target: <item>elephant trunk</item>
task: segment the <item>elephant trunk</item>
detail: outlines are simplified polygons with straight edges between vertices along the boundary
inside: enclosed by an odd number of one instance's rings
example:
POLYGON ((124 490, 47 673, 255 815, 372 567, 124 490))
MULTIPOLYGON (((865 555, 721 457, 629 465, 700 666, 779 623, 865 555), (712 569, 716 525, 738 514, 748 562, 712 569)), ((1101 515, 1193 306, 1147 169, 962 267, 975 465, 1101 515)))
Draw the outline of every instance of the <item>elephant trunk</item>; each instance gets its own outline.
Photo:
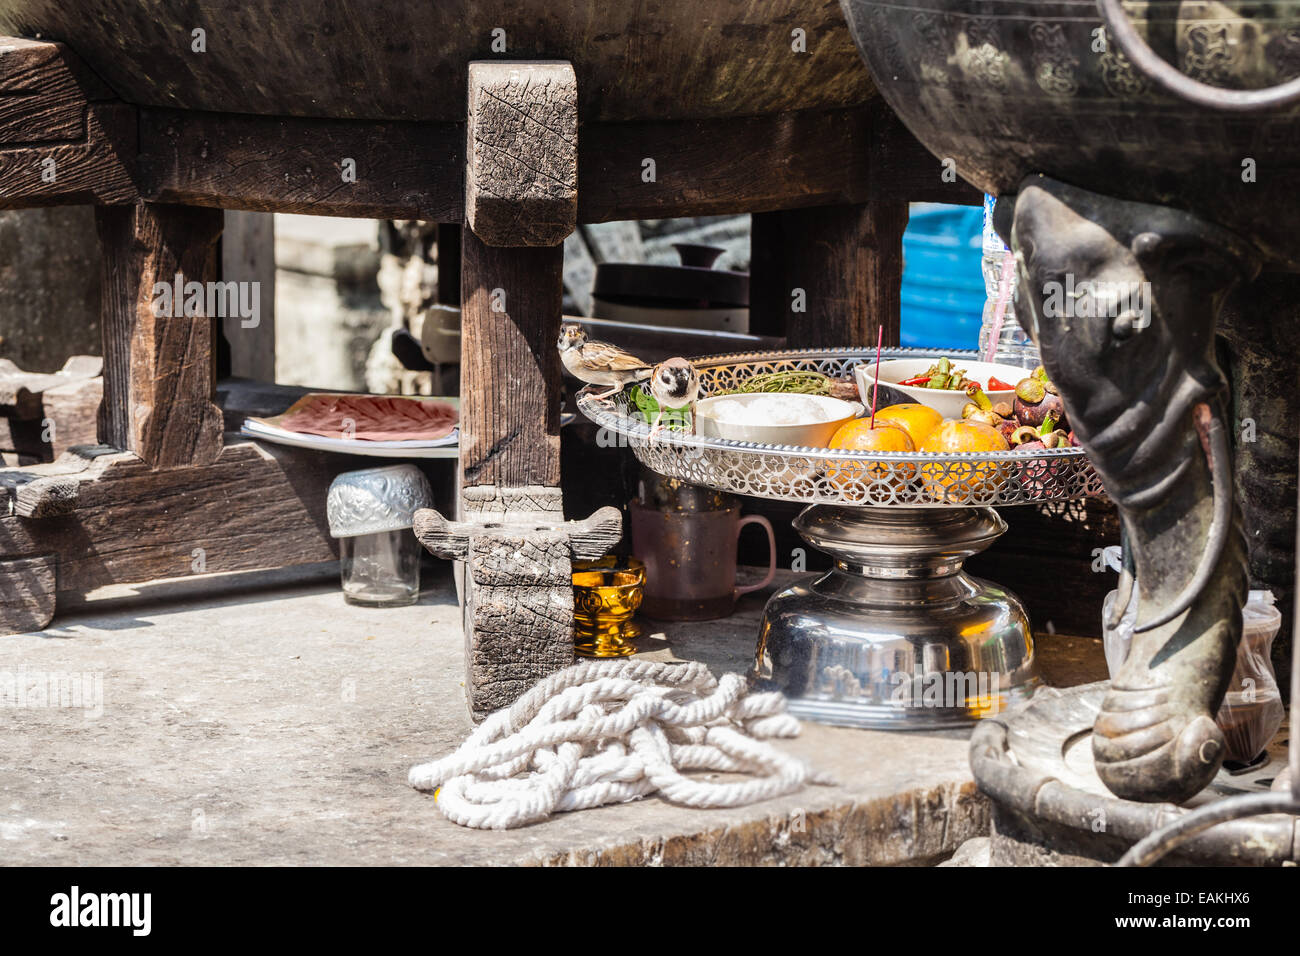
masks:
POLYGON ((1180 802, 1200 791, 1217 773, 1224 750, 1224 736, 1211 717, 1225 690, 1241 632, 1241 602, 1247 587, 1246 544, 1230 481, 1230 456, 1223 422, 1204 401, 1190 410, 1197 440, 1188 443, 1189 463, 1175 469, 1178 479, 1165 499, 1124 513, 1126 533, 1135 558, 1140 610, 1130 653, 1113 680, 1094 727, 1093 750, 1098 775, 1113 793, 1130 799, 1180 802), (1189 510, 1178 502, 1196 501, 1189 510))
POLYGON ((1017 314, 1034 335, 1044 364, 1060 391, 1072 425, 1121 515, 1126 556, 1114 618, 1124 613, 1133 586, 1139 593, 1137 622, 1129 655, 1115 675, 1094 726, 1093 751, 1097 773, 1119 797, 1144 801, 1184 801, 1207 785, 1221 765, 1225 739, 1213 720, 1233 672, 1248 584, 1245 540, 1232 486, 1231 458, 1222 396, 1227 383, 1214 358, 1214 328, 1223 299, 1236 284, 1258 272, 1257 258, 1249 243, 1182 210, 1116 200, 1041 177, 1029 177, 1010 211, 999 202, 997 228, 1012 241, 1022 277, 1017 314))

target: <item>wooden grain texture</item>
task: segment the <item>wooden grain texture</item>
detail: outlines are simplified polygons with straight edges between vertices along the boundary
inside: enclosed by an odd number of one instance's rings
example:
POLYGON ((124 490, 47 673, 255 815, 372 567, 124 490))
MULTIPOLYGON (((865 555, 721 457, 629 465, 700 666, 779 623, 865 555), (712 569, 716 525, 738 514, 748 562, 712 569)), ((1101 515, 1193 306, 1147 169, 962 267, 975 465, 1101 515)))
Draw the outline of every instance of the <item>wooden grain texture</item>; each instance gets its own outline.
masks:
POLYGON ((51 461, 73 445, 96 442, 98 410, 102 396, 102 359, 96 356, 71 356, 56 373, 32 373, 23 371, 10 360, 0 359, 0 450, 13 452, 37 461, 51 461))
MULTIPOLYGON (((603 507, 585 519, 566 522, 547 521, 540 518, 525 523, 506 512, 502 513, 504 519, 511 520, 511 529, 517 533, 535 532, 558 533, 567 536, 572 557, 579 560, 590 560, 604 556, 621 540, 623 527, 622 514, 617 508, 603 507)), ((438 557, 453 560, 465 560, 470 552, 470 540, 482 531, 483 523, 475 521, 449 521, 434 509, 424 509, 415 513, 414 532, 425 548, 438 557)))
MULTIPOLYGON (((213 402, 215 386, 214 344, 216 319, 208 315, 156 314, 155 283, 171 285, 179 274, 183 283, 218 281, 217 246, 223 222, 220 210, 143 203, 128 207, 98 208, 96 214, 103 257, 102 317, 105 363, 101 439, 117 448, 135 453, 153 467, 172 467, 213 462, 221 448, 222 416, 213 402)), ((183 303, 173 303, 177 311, 184 311, 183 303)))
POLYGON ((80 53, 125 101, 203 111, 443 122, 462 118, 466 95, 466 63, 476 59, 562 59, 574 62, 583 91, 582 114, 588 120, 745 115, 864 102, 874 91, 837 3, 819 0, 659 0, 653 4, 581 0, 364 0, 185 0, 97 0, 92 4, 55 0, 8 0, 0 5, 0 30, 58 37, 80 53), (195 52, 191 31, 205 29, 206 52, 195 52), (805 53, 795 50, 794 28, 803 30, 805 53))
POLYGON ((541 679, 573 663, 574 655, 570 541, 566 531, 483 530, 469 538, 466 560, 466 698, 471 714, 477 721, 510 704, 541 679))
MULTIPOLYGON (((138 198, 133 176, 136 152, 136 114, 134 108, 118 103, 95 103, 86 108, 82 135, 70 140, 0 144, 0 210, 71 204, 116 205, 134 203, 138 198)), ((6 98, 0 93, 0 103, 6 98)))
POLYGON ((49 554, 13 559, 0 558, 0 635, 40 630, 49 625, 55 611, 57 578, 55 557, 49 554))
POLYGON ((276 271, 274 216, 269 213, 229 210, 225 212, 221 243, 221 281, 257 283, 258 325, 246 327, 244 323, 252 320, 236 313, 220 319, 221 334, 228 349, 228 367, 221 370, 220 374, 271 382, 275 377, 275 293, 276 271))
POLYGON ((555 246, 571 233, 576 225, 578 116, 576 79, 572 66, 565 62, 470 62, 466 136, 465 215, 470 228, 489 246, 555 246))
MULTIPOLYGON (((962 181, 944 182, 941 166, 885 107, 853 107, 702 120, 689 119, 608 123, 584 121, 578 158, 578 223, 754 212, 889 199, 979 204, 982 195, 962 181), (654 178, 647 178, 646 159, 654 160, 654 178)), ((140 110, 140 193, 150 200, 251 210, 460 223, 464 217, 466 133, 465 122, 420 124, 197 113, 147 107, 140 110), (342 159, 356 159, 357 182, 342 182, 342 159)))
POLYGON ((467 228, 462 235, 461 442, 462 486, 489 485, 512 488, 536 485, 559 487, 559 424, 560 362, 556 347, 561 317, 563 246, 528 248, 496 248, 488 246, 467 228))
POLYGON ((62 44, 2 36, 0 40, 0 147, 79 140, 84 137, 86 108, 90 98, 82 83, 90 77, 76 71, 73 66, 75 59, 62 44))
MULTIPOLYGON (((11 479, 10 495, 23 494, 25 484, 76 485, 75 508, 61 516, 30 518, 9 514, 0 506, 0 561, 51 553, 58 555, 59 592, 81 592, 99 587, 195 574, 240 571, 332 560, 337 557, 336 541, 329 535, 325 512, 326 491, 336 473, 365 465, 366 459, 261 445, 241 440, 225 447, 214 464, 155 471, 133 456, 102 446, 78 449, 53 463, 21 469, 22 480, 11 479)), ((0 480, 0 501, 7 496, 0 480)))
POLYGON ((906 128, 896 114, 882 100, 876 99, 864 109, 865 121, 870 127, 869 145, 864 167, 867 172, 869 197, 876 200, 903 199, 914 202, 933 202, 970 205, 982 205, 983 193, 958 177, 956 167, 946 168, 943 160, 929 152, 906 128))
POLYGON ((134 109, 110 101, 112 94, 64 44, 11 37, 0 37, 0 209, 79 203, 107 204, 133 202, 136 195, 132 177, 136 146, 134 109))
POLYGON ((908 211, 906 202, 886 201, 800 209, 767 214, 752 237, 756 286, 751 289, 751 312, 756 314, 758 327, 768 331, 784 323, 789 348, 806 348, 875 345, 878 328, 884 327, 884 345, 897 345, 900 332, 900 288, 902 272, 902 235, 907 223, 908 211))
POLYGON ((138 165, 142 194, 155 201, 246 210, 370 218, 416 219, 440 222, 461 221, 463 210, 464 124, 365 123, 342 120, 287 118, 144 109, 139 111, 142 151, 138 165), (344 159, 355 161, 355 183, 344 180, 344 159))
POLYGON ((864 109, 793 112, 722 120, 583 125, 579 163, 579 222, 587 222, 748 212, 866 200, 868 187, 867 166, 870 114, 864 109), (647 162, 653 161, 653 180, 647 162))
POLYGON ((48 461, 55 459, 74 446, 97 443, 98 417, 103 395, 103 381, 102 374, 69 382, 46 390, 43 396, 44 413, 43 420, 49 423, 48 461))
POLYGON ((30 481, 19 483, 13 489, 13 515, 25 518, 50 518, 74 513, 79 503, 80 485, 75 476, 61 475, 37 477, 30 481))
MULTIPOLYGON (((138 162, 141 193, 150 200, 251 210, 460 223, 465 212, 466 123, 419 124, 229 115, 144 108, 139 111, 142 149, 138 162), (356 159, 357 183, 342 183, 340 165, 344 156, 356 159)), ((864 200, 870 196, 871 113, 865 109, 815 110, 729 119, 583 124, 578 155, 578 222, 735 213, 864 200), (646 179, 645 159, 655 160, 654 179, 646 179)), ((903 130, 914 149, 924 150, 903 130)))

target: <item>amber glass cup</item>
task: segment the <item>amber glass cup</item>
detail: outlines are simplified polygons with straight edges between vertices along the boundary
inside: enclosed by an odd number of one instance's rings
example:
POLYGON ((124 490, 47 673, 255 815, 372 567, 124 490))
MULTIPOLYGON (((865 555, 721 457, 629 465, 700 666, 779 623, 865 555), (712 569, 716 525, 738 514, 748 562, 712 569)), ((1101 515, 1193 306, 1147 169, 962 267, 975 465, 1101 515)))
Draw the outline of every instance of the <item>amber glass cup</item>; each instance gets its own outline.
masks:
POLYGON ((639 559, 606 557, 595 561, 575 562, 572 573, 575 627, 575 652, 580 656, 598 658, 614 658, 628 656, 637 652, 631 641, 640 635, 640 627, 632 620, 643 599, 645 580, 645 566, 639 559))

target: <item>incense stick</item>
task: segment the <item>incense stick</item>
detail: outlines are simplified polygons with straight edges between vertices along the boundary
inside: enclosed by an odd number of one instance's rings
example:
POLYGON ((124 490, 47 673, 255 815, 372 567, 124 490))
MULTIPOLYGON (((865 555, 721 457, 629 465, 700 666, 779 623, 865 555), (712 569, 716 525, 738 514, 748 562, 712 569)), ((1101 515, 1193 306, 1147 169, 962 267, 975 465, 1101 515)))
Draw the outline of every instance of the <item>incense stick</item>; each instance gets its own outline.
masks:
POLYGON ((883 343, 883 324, 878 329, 878 340, 875 373, 875 377, 873 385, 872 406, 872 414, 869 428, 874 429, 874 422, 876 411, 878 395, 879 377, 882 345, 883 343))

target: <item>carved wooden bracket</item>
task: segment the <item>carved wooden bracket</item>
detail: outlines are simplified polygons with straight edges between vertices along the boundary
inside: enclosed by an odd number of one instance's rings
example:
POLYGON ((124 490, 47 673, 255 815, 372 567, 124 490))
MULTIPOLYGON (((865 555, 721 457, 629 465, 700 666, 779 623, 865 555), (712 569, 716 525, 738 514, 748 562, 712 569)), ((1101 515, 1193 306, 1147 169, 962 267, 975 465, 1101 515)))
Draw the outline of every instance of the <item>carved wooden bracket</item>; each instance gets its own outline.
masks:
POLYGON ((500 521, 450 521, 435 510, 426 509, 416 513, 414 526, 417 537, 432 554, 451 560, 466 560, 472 551, 474 539, 497 536, 557 536, 567 541, 572 558, 579 560, 591 560, 603 556, 620 540, 622 533, 622 515, 614 507, 603 507, 586 519, 566 522, 547 521, 545 515, 530 516, 526 514, 502 515, 500 521))
POLYGON ((462 589, 466 643, 466 695, 471 714, 476 721, 514 701, 540 679, 573 663, 572 561, 600 558, 620 541, 623 516, 617 509, 605 506, 584 520, 565 522, 558 511, 559 489, 502 489, 467 489, 467 510, 487 504, 469 521, 450 521, 434 510, 417 511, 414 523, 415 535, 434 555, 465 562, 462 589))

